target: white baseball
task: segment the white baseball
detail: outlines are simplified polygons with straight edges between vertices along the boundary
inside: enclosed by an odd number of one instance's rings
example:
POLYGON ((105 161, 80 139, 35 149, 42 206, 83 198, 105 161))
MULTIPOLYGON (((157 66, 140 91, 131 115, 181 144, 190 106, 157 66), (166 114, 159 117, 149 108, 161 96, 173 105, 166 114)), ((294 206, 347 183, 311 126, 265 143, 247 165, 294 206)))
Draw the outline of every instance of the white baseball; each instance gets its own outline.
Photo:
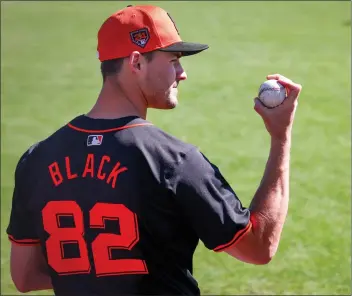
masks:
POLYGON ((261 84, 261 85, 259 89, 259 93, 258 96, 260 100, 266 107, 273 108, 279 105, 285 100, 286 96, 286 91, 285 87, 276 80, 268 80, 261 84))

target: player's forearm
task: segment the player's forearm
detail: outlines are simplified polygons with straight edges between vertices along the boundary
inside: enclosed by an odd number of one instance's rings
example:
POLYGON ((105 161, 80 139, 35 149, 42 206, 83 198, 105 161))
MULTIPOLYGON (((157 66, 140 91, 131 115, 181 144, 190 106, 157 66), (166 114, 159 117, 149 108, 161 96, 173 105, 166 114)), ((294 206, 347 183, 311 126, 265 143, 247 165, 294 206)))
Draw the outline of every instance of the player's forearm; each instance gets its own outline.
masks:
POLYGON ((49 290, 53 289, 50 275, 46 265, 43 264, 42 260, 37 260, 35 261, 27 262, 26 266, 20 271, 12 265, 11 275, 14 283, 16 287, 20 292, 24 293, 34 291, 45 290, 49 290))
POLYGON ((280 140, 274 139, 271 140, 271 147, 269 156, 262 181, 249 207, 251 212, 253 225, 253 232, 263 245, 263 249, 269 252, 269 258, 273 257, 278 247, 281 234, 287 214, 289 199, 289 181, 290 157, 291 137, 289 136, 285 139, 280 140))
POLYGON ((27 291, 27 292, 34 291, 45 290, 49 290, 53 288, 52 285, 51 279, 49 275, 45 273, 41 272, 36 272, 31 274, 26 282, 26 286, 25 287, 27 291))

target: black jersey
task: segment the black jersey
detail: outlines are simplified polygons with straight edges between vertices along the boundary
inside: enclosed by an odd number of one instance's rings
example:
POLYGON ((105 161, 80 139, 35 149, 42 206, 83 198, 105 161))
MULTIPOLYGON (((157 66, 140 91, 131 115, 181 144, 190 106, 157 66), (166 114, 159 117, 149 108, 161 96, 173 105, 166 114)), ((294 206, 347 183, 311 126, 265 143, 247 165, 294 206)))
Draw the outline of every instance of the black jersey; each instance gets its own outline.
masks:
POLYGON ((192 257, 200 239, 209 250, 221 251, 233 244, 251 227, 249 210, 244 208, 234 192, 216 167, 194 146, 183 142, 169 135, 145 120, 132 116, 111 120, 90 118, 81 114, 46 139, 31 147, 21 158, 16 168, 14 192, 10 222, 7 231, 11 242, 27 245, 40 244, 49 267, 55 294, 60 295, 178 294, 195 295, 200 293, 197 283, 193 277, 192 257))

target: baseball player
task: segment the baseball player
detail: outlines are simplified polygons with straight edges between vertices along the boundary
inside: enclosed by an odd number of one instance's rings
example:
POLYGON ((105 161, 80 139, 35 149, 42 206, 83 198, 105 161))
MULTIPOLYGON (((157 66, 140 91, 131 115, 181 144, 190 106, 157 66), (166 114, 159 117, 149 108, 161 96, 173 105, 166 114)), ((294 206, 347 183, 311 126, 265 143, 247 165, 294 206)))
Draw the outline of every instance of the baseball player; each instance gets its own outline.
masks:
POLYGON ((210 251, 225 252, 236 259, 252 264, 267 264, 276 253, 288 208, 291 131, 301 86, 278 74, 270 75, 266 79, 276 79, 286 87, 289 97, 278 108, 266 109, 256 98, 254 108, 263 119, 271 140, 271 148, 263 178, 248 208, 244 207, 234 191, 216 166, 209 161, 195 146, 183 142, 159 129, 146 119, 147 108, 168 109, 176 108, 178 84, 188 78, 180 63, 180 57, 196 54, 207 49, 207 45, 182 41, 177 28, 170 15, 158 6, 129 6, 111 15, 102 25, 98 33, 98 51, 103 79, 103 85, 96 103, 90 111, 75 118, 47 138, 29 148, 19 160, 15 173, 15 184, 10 221, 7 230, 11 244, 11 273, 14 284, 20 292, 54 289, 55 295, 96 295, 171 294, 200 295, 200 290, 193 274, 192 258, 200 239, 210 251))

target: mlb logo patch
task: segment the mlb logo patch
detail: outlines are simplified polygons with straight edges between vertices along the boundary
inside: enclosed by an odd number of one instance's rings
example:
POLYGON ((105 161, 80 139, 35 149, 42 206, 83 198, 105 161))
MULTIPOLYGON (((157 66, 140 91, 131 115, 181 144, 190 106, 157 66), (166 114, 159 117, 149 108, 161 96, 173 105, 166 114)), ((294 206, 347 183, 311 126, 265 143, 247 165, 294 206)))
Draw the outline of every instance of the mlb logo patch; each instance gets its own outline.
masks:
POLYGON ((100 145, 102 144, 103 136, 101 135, 89 135, 87 139, 87 146, 95 146, 100 145))
POLYGON ((132 42, 142 48, 144 48, 147 44, 149 40, 150 39, 148 30, 146 28, 135 31, 131 32, 130 31, 130 35, 132 42))

